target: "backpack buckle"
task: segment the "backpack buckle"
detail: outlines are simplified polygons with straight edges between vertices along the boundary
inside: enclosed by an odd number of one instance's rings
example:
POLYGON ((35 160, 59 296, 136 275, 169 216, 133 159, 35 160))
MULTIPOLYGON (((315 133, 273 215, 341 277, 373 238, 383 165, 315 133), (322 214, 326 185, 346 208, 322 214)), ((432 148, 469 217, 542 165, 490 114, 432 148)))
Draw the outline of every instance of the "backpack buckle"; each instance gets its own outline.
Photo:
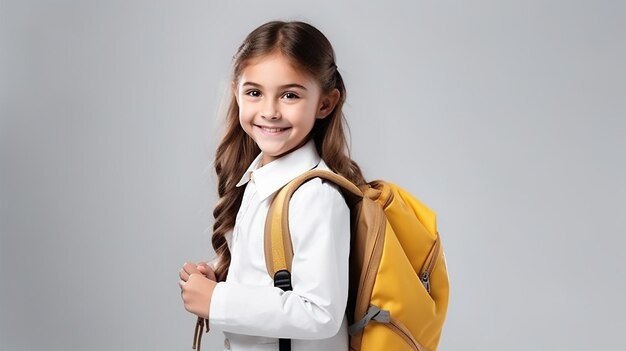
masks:
POLYGON ((289 271, 287 270, 280 270, 275 273, 274 278, 274 286, 280 288, 284 291, 290 291, 293 289, 291 283, 291 275, 289 271))

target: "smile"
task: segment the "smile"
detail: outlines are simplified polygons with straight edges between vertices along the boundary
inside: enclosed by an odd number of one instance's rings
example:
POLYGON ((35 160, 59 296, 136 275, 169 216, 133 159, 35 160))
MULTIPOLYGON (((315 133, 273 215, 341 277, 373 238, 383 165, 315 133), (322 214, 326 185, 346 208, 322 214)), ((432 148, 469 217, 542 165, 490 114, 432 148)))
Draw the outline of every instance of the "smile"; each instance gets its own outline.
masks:
POLYGON ((270 134, 277 134, 286 130, 290 128, 288 127, 281 128, 275 127, 269 127, 257 125, 254 125, 259 128, 264 132, 270 134))

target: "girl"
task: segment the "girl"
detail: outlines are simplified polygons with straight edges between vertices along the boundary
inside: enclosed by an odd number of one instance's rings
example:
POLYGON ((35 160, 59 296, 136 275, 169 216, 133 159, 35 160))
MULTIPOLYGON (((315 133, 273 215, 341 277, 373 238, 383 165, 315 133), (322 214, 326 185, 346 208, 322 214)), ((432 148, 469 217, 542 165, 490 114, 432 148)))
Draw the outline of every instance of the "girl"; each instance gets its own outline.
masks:
POLYGON ((365 183, 361 170, 349 157, 342 110, 346 95, 344 84, 336 65, 334 52, 326 37, 311 25, 300 22, 282 22, 274 21, 260 26, 248 35, 234 57, 232 79, 232 99, 226 117, 226 132, 217 149, 215 163, 220 198, 214 210, 214 221, 212 243, 218 259, 214 265, 186 263, 179 273, 182 297, 186 310, 208 321, 211 328, 222 330, 225 335, 224 345, 227 350, 278 350, 278 338, 292 338, 292 351, 348 350, 347 320, 345 314, 348 290, 348 268, 350 237, 350 212, 338 188, 332 184, 315 179, 300 187, 291 199, 289 220, 294 254, 292 266, 292 291, 284 291, 273 286, 273 281, 266 271, 263 239, 265 218, 274 194, 292 179, 313 168, 329 169, 346 177, 357 185, 365 183))

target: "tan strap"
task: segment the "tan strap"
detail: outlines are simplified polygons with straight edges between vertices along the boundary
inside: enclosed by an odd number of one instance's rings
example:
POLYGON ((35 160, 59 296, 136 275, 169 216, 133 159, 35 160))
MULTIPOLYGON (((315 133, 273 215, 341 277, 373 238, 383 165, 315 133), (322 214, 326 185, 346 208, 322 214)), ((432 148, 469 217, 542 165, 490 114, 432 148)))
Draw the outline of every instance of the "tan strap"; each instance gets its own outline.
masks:
POLYGON ((198 317, 194 333, 194 336, 192 348, 193 350, 200 351, 202 335, 202 330, 206 325, 206 331, 204 332, 208 333, 209 331, 209 326, 208 319, 202 318, 203 317, 198 317))
POLYGON ((265 225, 264 247, 266 264, 268 272, 273 279, 276 272, 283 270, 291 271, 291 265, 293 258, 293 249, 289 227, 288 217, 289 207, 289 201, 294 193, 301 185, 314 178, 321 178, 329 181, 340 187, 349 206, 363 198, 363 194, 359 188, 351 182, 342 176, 326 170, 315 169, 304 173, 293 180, 279 190, 269 207, 265 225))

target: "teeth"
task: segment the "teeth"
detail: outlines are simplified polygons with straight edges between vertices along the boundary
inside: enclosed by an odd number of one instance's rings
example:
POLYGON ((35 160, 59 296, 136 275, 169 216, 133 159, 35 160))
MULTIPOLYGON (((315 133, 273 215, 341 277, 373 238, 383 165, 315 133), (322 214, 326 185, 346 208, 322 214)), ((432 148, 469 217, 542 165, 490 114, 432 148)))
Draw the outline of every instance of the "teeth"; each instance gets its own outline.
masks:
POLYGON ((266 131, 267 131, 271 133, 274 133, 284 130, 283 128, 273 128, 261 127, 266 131))

